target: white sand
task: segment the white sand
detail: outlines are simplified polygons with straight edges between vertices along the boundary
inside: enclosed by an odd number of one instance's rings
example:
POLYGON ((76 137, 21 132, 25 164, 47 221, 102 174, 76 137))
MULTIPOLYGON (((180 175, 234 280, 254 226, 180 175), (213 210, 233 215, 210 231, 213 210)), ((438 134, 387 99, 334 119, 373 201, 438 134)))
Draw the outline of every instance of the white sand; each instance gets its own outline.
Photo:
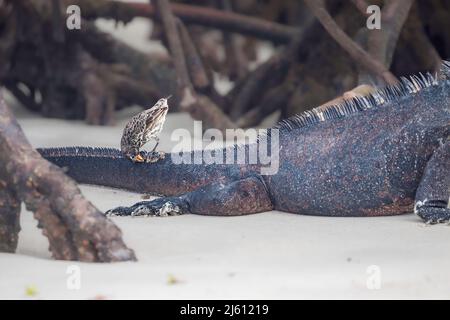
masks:
MULTIPOLYGON (((139 261, 134 263, 94 264, 55 261, 51 260, 46 239, 42 236, 29 212, 23 210, 19 247, 16 254, 0 254, 0 298, 31 298, 25 294, 27 288, 34 287, 38 292, 33 298, 43 299, 56 298, 70 299, 75 298, 89 299, 98 296, 109 298, 148 298, 152 299, 205 298, 373 298, 450 298, 449 226, 425 226, 413 215, 373 218, 335 218, 313 217, 277 212, 272 212, 240 217, 210 217, 189 215, 164 218, 114 218, 114 222, 122 229, 126 243, 135 250, 139 261), (67 288, 67 267, 75 264, 81 268, 81 289, 72 291, 67 288), (367 271, 370 265, 377 265, 381 273, 379 289, 368 289, 367 282, 371 275, 367 271), (180 282, 170 284, 172 277, 180 282)), ((30 117, 19 111, 22 128, 34 146, 90 145, 116 146, 121 133, 123 120, 114 127, 89 127, 80 121, 74 122, 30 117)), ((120 205, 128 205, 141 200, 138 194, 91 186, 82 186, 82 191, 99 209, 104 210, 120 205)), ((192 122, 186 114, 170 115, 162 135, 161 148, 168 152, 175 142, 170 141, 170 133, 177 127, 192 128, 192 122)))
MULTIPOLYGON (((105 297, 110 299, 125 298, 175 299, 204 298, 268 298, 272 299, 325 298, 450 298, 450 230, 448 226, 425 226, 413 215, 373 218, 334 218, 312 217, 276 212, 239 217, 210 217, 189 215, 165 218, 114 218, 114 222, 121 228, 127 245, 134 249, 139 260, 135 263, 91 264, 50 260, 47 241, 38 230, 30 212, 23 210, 19 246, 16 254, 0 254, 0 298, 39 299, 60 298, 64 299, 105 297), (81 289, 69 290, 67 268, 73 265, 79 266, 81 271, 81 289), (375 275, 369 266, 376 266, 380 272, 380 289, 370 289, 375 275), (26 289, 37 292, 34 296, 26 295, 26 289)), ((87 126, 82 122, 72 122, 32 117, 24 111, 17 110, 21 125, 35 147, 74 145, 108 146, 117 147, 124 121, 114 127, 99 127, 87 126)), ((140 195, 126 192, 91 186, 82 186, 82 191, 99 209, 104 210, 120 205, 129 205, 141 200, 140 195)), ((162 50, 158 45, 147 46, 145 42, 149 23, 139 18, 125 28, 115 29, 115 35, 143 50, 149 49, 162 50)), ((160 148, 168 152, 175 143, 169 140, 172 130, 179 127, 193 127, 189 116, 177 114, 169 117, 162 136, 160 148)), ((111 31, 113 23, 103 21, 98 24, 111 31)), ((133 110, 129 110, 121 116, 126 119, 133 110)))

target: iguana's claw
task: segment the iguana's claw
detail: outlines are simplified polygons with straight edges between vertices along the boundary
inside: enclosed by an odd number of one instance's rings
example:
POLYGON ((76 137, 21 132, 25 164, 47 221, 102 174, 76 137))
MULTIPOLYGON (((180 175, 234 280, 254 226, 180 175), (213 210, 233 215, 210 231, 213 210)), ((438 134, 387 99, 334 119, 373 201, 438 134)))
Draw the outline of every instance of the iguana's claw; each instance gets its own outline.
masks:
POLYGON ((426 224, 449 223, 450 221, 450 209, 448 208, 446 203, 438 201, 433 202, 429 201, 423 204, 416 205, 415 212, 419 217, 423 219, 426 224))
POLYGON ((161 198, 150 201, 145 201, 137 203, 135 205, 128 207, 118 207, 114 209, 108 210, 105 214, 108 216, 158 216, 160 217, 165 216, 169 216, 180 215, 184 213, 181 205, 178 205, 179 200, 166 198, 161 198))

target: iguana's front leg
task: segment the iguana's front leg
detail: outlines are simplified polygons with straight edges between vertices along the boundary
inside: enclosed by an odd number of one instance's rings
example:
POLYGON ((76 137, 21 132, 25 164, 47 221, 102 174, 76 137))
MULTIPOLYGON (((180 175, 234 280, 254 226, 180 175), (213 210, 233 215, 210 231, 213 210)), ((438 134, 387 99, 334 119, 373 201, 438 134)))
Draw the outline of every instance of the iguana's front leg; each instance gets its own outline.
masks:
POLYGON ((414 210, 417 215, 423 219, 426 223, 430 224, 450 222, 450 210, 448 207, 450 192, 450 140, 449 140, 436 150, 430 159, 427 164, 420 184, 417 190, 415 200, 415 206, 414 210))
POLYGON ((119 207, 109 210, 105 214, 108 216, 157 216, 161 217, 166 216, 172 216, 184 214, 189 212, 188 207, 186 202, 183 198, 183 196, 178 197, 164 197, 160 198, 150 201, 145 201, 139 202, 129 207, 119 207))
POLYGON ((112 216, 139 216, 143 215, 152 216, 166 216, 183 214, 187 213, 207 215, 229 216, 249 214, 254 213, 272 210, 273 207, 265 186, 261 178, 256 176, 247 178, 226 184, 218 183, 214 183, 177 197, 165 197, 150 201, 145 201, 137 203, 130 207, 120 207, 107 211, 106 214, 112 216))

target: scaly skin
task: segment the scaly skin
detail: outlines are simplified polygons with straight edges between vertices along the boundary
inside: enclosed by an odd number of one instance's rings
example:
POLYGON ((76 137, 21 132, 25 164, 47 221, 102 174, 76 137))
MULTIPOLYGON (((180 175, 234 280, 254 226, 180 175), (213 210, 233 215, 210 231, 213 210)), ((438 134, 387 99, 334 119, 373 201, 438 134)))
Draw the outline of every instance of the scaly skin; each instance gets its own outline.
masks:
POLYGON ((212 215, 239 215, 267 211, 273 209, 302 214, 330 216, 374 216, 402 214, 414 211, 427 223, 449 222, 450 218, 450 209, 447 208, 450 192, 450 76, 448 64, 443 64, 443 78, 439 80, 431 77, 404 82, 398 89, 389 88, 381 90, 365 99, 359 99, 331 108, 325 113, 312 112, 290 120, 279 127, 280 144, 279 171, 273 175, 260 175, 260 166, 247 164, 237 165, 174 164, 169 156, 153 164, 136 164, 122 157, 119 151, 100 149, 80 148, 77 156, 73 149, 41 149, 43 156, 58 165, 68 168, 68 174, 81 183, 95 184, 167 196, 153 201, 144 201, 130 207, 121 207, 108 211, 112 215, 170 215, 188 213, 212 215))

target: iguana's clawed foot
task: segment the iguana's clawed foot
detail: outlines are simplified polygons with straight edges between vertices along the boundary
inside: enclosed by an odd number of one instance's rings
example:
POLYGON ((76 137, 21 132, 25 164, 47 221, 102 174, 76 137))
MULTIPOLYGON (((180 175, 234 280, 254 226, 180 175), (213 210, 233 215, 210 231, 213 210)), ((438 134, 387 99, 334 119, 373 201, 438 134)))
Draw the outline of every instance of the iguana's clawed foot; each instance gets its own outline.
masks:
POLYGON ((159 217, 180 215, 186 213, 186 210, 183 205, 182 201, 178 198, 165 197, 149 201, 145 201, 139 202, 132 206, 128 207, 118 207, 114 209, 108 210, 105 214, 108 216, 157 216, 159 217))
POLYGON ((415 212, 419 217, 423 219, 426 224, 450 223, 450 210, 447 205, 444 201, 427 201, 422 203, 418 202, 415 207, 415 212))

